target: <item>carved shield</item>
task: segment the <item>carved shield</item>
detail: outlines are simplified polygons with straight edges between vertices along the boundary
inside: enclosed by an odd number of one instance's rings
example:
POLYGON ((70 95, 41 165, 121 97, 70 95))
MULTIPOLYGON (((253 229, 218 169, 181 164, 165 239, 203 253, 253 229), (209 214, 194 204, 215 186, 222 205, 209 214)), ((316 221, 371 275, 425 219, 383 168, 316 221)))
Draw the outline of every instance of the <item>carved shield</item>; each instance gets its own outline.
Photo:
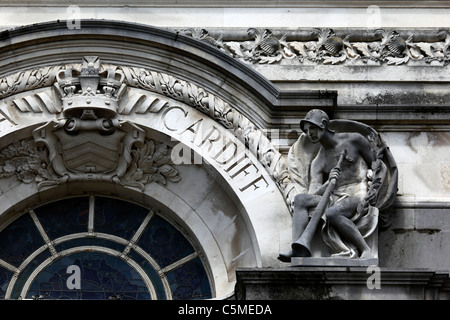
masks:
POLYGON ((104 136, 92 131, 84 132, 80 132, 76 138, 63 130, 59 130, 54 132, 60 142, 62 156, 67 169, 71 171, 83 173, 107 173, 112 172, 118 167, 119 158, 122 153, 122 146, 121 142, 126 134, 126 132, 116 130, 112 135, 104 136))
POLYGON ((67 181, 84 181, 88 180, 109 181, 113 181, 118 179, 124 175, 131 161, 131 151, 134 145, 141 146, 145 138, 145 131, 137 126, 129 122, 117 123, 116 130, 105 135, 94 129, 90 124, 75 133, 64 130, 64 124, 51 121, 33 131, 33 136, 37 146, 41 146, 45 145, 49 151, 49 159, 53 170, 59 178, 52 181, 44 181, 40 183, 38 187, 49 186, 66 182, 67 181))

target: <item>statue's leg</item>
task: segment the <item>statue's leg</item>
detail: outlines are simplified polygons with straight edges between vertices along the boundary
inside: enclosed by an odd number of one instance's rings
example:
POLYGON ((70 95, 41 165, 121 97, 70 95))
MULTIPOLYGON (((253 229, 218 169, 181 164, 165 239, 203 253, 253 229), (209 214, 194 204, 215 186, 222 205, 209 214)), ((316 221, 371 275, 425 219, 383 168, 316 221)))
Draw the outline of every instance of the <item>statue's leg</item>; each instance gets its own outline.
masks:
POLYGON ((361 258, 371 257, 371 250, 370 248, 355 225, 350 219, 353 216, 360 201, 360 199, 356 197, 348 197, 341 200, 334 204, 333 206, 326 210, 325 214, 328 222, 337 230, 344 239, 352 243, 359 249, 361 258))
POLYGON ((306 194, 300 194, 295 197, 294 202, 294 209, 292 227, 292 241, 294 242, 298 240, 298 239, 303 233, 309 221, 309 209, 313 208, 313 207, 317 206, 322 196, 306 194))
MULTIPOLYGON (((319 203, 321 196, 306 194, 297 194, 294 200, 294 211, 292 221, 292 238, 294 242, 301 236, 307 225, 309 220, 308 213, 309 209, 316 206, 319 203)), ((290 262, 293 255, 294 255, 292 250, 287 251, 289 252, 284 253, 280 253, 278 259, 284 262, 290 262)))

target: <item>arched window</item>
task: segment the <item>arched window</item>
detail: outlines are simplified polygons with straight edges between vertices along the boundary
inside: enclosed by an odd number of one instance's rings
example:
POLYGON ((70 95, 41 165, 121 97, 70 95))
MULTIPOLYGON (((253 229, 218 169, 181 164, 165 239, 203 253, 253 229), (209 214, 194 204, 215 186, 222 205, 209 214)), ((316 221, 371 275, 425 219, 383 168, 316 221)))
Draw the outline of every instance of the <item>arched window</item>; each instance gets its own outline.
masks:
POLYGON ((0 232, 0 297, 6 299, 34 299, 38 298, 51 299, 205 299, 213 297, 207 269, 201 257, 201 253, 180 228, 171 223, 161 212, 118 199, 96 196, 85 196, 56 201, 31 210, 13 221, 0 232))

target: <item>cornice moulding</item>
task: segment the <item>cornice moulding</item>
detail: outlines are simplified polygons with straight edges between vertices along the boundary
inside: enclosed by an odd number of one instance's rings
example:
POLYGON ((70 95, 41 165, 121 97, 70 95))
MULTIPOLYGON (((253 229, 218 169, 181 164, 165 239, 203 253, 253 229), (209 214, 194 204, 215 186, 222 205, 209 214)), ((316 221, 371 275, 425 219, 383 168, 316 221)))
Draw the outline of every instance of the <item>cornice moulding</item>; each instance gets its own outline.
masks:
MULTIPOLYGON (((240 1, 234 0, 230 1, 216 0, 187 0, 183 1, 167 0, 148 1, 140 0, 126 1, 111 0, 106 3, 102 1, 97 1, 79 0, 76 5, 94 7, 170 7, 193 7, 216 8, 365 8, 372 5, 375 6, 389 8, 441 8, 450 7, 450 1, 368 1, 335 1, 331 0, 325 1, 313 1, 281 0, 275 1, 267 0, 250 0, 240 1)), ((56 7, 63 6, 67 6, 67 2, 61 1, 53 1, 51 2, 39 0, 32 0, 28 1, 0 1, 0 6, 14 6, 45 7, 52 6, 56 7)))

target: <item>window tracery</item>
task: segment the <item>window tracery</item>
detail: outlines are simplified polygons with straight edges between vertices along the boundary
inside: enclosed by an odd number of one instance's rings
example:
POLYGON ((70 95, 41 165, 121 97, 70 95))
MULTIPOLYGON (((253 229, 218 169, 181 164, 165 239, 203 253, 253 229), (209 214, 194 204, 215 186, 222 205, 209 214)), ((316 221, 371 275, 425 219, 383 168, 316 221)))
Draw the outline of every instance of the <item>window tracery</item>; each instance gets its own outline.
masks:
POLYGON ((160 211, 154 209, 150 210, 122 200, 97 196, 83 196, 53 202, 31 210, 18 218, 0 232, 0 297, 5 299, 204 299, 213 297, 207 270, 200 251, 186 235, 166 219, 160 211), (67 272, 69 266, 76 265, 80 270, 79 289, 70 288, 71 272, 67 272))

